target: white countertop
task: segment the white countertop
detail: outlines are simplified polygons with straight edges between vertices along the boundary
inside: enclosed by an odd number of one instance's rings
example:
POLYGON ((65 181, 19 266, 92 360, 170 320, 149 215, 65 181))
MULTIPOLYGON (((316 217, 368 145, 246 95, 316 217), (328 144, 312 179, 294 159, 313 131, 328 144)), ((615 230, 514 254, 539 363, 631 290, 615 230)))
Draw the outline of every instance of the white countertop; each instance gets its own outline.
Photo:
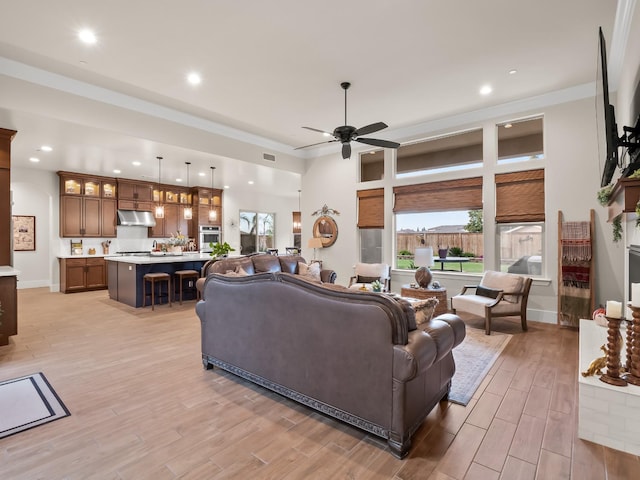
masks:
POLYGON ((189 253, 186 252, 181 255, 169 254, 162 256, 131 256, 109 255, 105 256, 105 260, 117 262, 139 264, 151 264, 176 263, 194 261, 207 261, 213 258, 207 253, 201 253, 197 252, 189 253))
POLYGON ((0 277, 9 276, 16 276, 20 274, 20 271, 17 270, 10 266, 0 266, 0 277))
POLYGON ((80 255, 62 254, 57 256, 57 258, 97 258, 95 257, 100 258, 106 257, 109 255, 95 253, 97 254, 84 254, 80 255))

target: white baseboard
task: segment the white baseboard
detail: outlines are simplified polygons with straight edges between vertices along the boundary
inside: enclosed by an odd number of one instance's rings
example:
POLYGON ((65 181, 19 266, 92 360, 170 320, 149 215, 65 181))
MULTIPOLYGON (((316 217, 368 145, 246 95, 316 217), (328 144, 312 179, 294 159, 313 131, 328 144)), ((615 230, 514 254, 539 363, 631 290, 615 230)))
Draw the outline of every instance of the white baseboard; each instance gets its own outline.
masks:
POLYGON ((535 321, 537 322, 553 324, 557 324, 557 312, 553 311, 548 311, 531 309, 527 309, 527 320, 535 321))
POLYGON ((31 281, 19 280, 17 283, 17 289, 26 289, 35 288, 50 287, 50 284, 48 280, 35 280, 31 281))

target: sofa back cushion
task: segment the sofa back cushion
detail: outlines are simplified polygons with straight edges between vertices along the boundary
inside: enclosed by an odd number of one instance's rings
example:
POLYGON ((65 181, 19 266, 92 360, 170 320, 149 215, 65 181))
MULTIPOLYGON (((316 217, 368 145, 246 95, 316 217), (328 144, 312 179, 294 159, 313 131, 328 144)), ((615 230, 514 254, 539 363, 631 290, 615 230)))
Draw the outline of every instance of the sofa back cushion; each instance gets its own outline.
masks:
POLYGON ((256 273, 268 273, 277 272, 281 271, 280 261, 278 256, 267 254, 261 254, 252 256, 250 258, 253 263, 254 268, 256 273))
MULTIPOLYGON (((507 293, 510 292, 522 292, 524 281, 523 277, 515 274, 493 271, 486 271, 480 283, 483 286, 491 289, 502 290, 507 293)), ((502 298, 509 303, 517 303, 521 297, 510 295, 506 295, 502 298)))
POLYGON ((230 271, 236 272, 239 266, 249 275, 256 273, 250 257, 232 257, 230 258, 223 258, 212 263, 207 270, 206 274, 216 273, 225 274, 230 271))
POLYGON ((298 262, 307 263, 301 256, 297 255, 284 255, 282 256, 277 256, 280 263, 281 271, 287 273, 294 274, 298 273, 298 262))

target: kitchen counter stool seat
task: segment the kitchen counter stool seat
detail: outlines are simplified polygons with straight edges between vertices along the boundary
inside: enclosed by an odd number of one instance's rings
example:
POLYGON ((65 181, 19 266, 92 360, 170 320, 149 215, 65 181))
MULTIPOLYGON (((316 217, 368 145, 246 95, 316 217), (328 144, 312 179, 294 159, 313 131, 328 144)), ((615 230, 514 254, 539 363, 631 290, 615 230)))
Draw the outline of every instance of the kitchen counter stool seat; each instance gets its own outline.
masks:
POLYGON ((196 288, 196 282, 200 277, 199 271, 194 270, 179 270, 174 273, 175 277, 176 277, 174 281, 178 283, 179 295, 179 302, 182 306, 183 296, 183 285, 185 280, 189 279, 193 279, 192 285, 188 288, 194 292, 197 300, 199 299, 199 292, 196 288))
POLYGON ((143 307, 146 306, 146 301, 147 295, 151 296, 151 302, 152 310, 154 310, 155 302, 156 283, 158 283, 158 300, 165 296, 166 296, 170 307, 172 306, 171 291, 171 276, 167 273, 158 272, 154 273, 148 273, 143 276, 143 307), (151 283, 151 290, 150 294, 146 293, 147 282, 151 283), (162 292, 162 283, 166 281, 166 294, 162 292))

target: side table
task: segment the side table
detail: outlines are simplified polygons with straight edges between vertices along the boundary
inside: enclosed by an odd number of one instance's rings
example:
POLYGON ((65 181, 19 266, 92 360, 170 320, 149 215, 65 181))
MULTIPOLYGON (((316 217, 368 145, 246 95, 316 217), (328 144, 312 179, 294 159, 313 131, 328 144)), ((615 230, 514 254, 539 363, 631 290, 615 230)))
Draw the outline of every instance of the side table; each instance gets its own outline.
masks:
POLYGON ((407 284, 401 287, 401 296, 420 299, 426 299, 434 297, 439 301, 434 312, 434 317, 448 312, 447 293, 446 288, 433 289, 429 288, 412 287, 407 284))

